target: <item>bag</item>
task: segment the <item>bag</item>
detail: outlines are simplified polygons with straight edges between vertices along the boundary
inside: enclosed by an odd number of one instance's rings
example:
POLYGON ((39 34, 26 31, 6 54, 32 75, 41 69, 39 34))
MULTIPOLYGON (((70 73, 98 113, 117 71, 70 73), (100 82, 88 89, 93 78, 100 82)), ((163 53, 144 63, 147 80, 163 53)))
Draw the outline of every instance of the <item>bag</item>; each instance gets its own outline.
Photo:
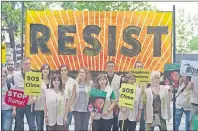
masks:
POLYGON ((154 114, 153 117, 153 121, 151 125, 151 127, 160 126, 161 128, 161 123, 159 114, 154 114))

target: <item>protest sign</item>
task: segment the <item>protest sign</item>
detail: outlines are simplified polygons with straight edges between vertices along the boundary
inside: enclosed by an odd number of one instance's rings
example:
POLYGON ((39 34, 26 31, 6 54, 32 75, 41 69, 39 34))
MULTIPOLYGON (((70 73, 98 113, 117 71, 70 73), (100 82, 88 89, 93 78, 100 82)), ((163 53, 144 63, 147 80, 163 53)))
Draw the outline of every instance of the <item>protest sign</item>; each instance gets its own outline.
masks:
POLYGON ((41 87, 42 75, 40 72, 26 72, 25 75, 25 86, 24 93, 27 95, 39 96, 41 91, 41 87))
POLYGON ((20 63, 22 58, 22 48, 21 44, 15 44, 15 48, 16 56, 16 63, 20 63))
POLYGON ((107 93, 107 92, 99 90, 100 89, 92 88, 90 92, 90 96, 88 104, 88 109, 91 113, 92 112, 102 113, 104 106, 107 93))
POLYGON ((172 12, 162 11, 86 11, 64 10, 47 10, 41 11, 31 10, 27 10, 26 22, 25 45, 25 56, 31 58, 31 67, 35 70, 40 69, 43 63, 47 63, 50 65, 52 70, 57 70, 60 65, 67 63, 70 70, 77 71, 83 66, 85 66, 92 71, 106 71, 106 62, 110 60, 116 63, 115 67, 117 71, 123 71, 128 72, 133 66, 136 61, 141 61, 144 65, 144 69, 163 71, 164 64, 172 62, 172 12))
POLYGON ((6 92, 5 100, 5 103, 9 105, 19 107, 23 107, 27 105, 29 97, 23 94, 25 93, 22 91, 14 90, 12 89, 6 92))
POLYGON ((198 76, 198 61, 183 60, 182 61, 180 71, 180 75, 193 76, 198 76))
POLYGON ((180 64, 175 63, 173 64, 165 64, 164 67, 164 81, 165 85, 174 85, 174 87, 178 87, 179 85, 179 78, 180 74, 179 76, 180 72, 180 64))
POLYGON ((136 94, 136 86, 134 85, 123 83, 122 84, 120 90, 119 105, 124 107, 133 108, 135 96, 136 94))
POLYGON ((2 43, 1 48, 1 54, 2 64, 5 64, 6 62, 6 44, 4 43, 2 43))
POLYGON ((150 71, 146 69, 142 69, 138 68, 139 69, 132 68, 131 71, 132 74, 135 75, 136 81, 136 83, 149 83, 150 81, 150 71))

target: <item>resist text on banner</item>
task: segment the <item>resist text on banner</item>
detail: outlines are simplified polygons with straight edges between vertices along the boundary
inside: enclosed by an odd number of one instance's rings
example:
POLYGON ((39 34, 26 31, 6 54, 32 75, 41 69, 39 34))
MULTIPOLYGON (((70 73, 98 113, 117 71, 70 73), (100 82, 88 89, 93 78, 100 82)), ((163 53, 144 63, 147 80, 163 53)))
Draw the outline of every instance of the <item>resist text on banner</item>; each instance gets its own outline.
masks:
POLYGON ((136 81, 136 83, 149 83, 150 81, 150 71, 146 69, 137 69, 133 68, 132 70, 131 68, 131 73, 135 75, 136 81))
POLYGON ((198 61, 192 61, 186 60, 182 60, 180 71, 180 75, 194 76, 198 76, 198 61))
POLYGON ((144 65, 144 69, 163 71, 164 65, 166 63, 171 63, 172 59, 172 12, 154 11, 85 11, 63 10, 51 10, 39 11, 27 10, 26 13, 25 55, 26 57, 30 57, 32 69, 37 70, 45 63, 49 63, 53 70, 57 70, 59 66, 67 62, 69 69, 76 71, 79 70, 81 66, 85 66, 92 71, 106 71, 106 61, 111 60, 116 63, 115 69, 118 71, 130 71, 136 61, 141 61, 144 65))
POLYGON ((174 87, 178 87, 179 85, 179 80, 180 68, 180 64, 174 63, 176 64, 165 64, 164 67, 164 81, 166 85, 174 85, 174 87))
POLYGON ((12 90, 7 91, 6 94, 5 99, 5 103, 9 105, 18 107, 22 107, 26 106, 28 102, 28 98, 29 98, 28 96, 24 95, 24 92, 16 90, 10 89, 12 90))
POLYGON ((124 107, 133 108, 135 96, 136 94, 136 86, 134 85, 123 83, 122 84, 120 90, 119 105, 124 107))
POLYGON ((41 88, 42 74, 39 72, 26 72, 25 75, 25 86, 24 93, 27 95, 39 96, 40 94, 41 88))

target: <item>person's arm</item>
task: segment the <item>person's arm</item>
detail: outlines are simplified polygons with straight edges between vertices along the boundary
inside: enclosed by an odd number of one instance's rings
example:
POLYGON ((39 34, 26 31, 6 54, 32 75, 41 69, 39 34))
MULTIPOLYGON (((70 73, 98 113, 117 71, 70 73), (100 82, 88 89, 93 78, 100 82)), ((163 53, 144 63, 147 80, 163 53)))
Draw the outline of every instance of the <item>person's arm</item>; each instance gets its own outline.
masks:
POLYGON ((136 122, 140 122, 141 118, 142 111, 143 107, 143 101, 142 103, 143 99, 143 96, 142 98, 143 94, 141 94, 145 92, 142 92, 143 89, 141 89, 140 97, 139 98, 138 110, 138 114, 136 120, 136 122))
POLYGON ((113 112, 113 110, 116 105, 115 96, 115 94, 112 90, 112 93, 110 97, 111 101, 111 104, 109 108, 105 111, 103 113, 104 116, 108 115, 112 110, 113 112))
POLYGON ((48 123, 48 119, 47 112, 48 112, 46 100, 46 96, 45 95, 45 99, 44 102, 45 100, 44 107, 44 115, 45 123, 48 123))
MULTIPOLYGON (((71 98, 68 103, 69 107, 68 105, 68 108, 71 108, 75 100, 76 96, 76 89, 77 87, 76 86, 78 85, 74 84, 74 87, 72 89, 72 93, 71 98)), ((70 111, 70 109, 67 110, 70 111)))
POLYGON ((147 106, 146 108, 147 98, 145 90, 143 95, 143 99, 142 103, 143 101, 144 114, 144 118, 146 121, 147 117, 147 108, 146 110, 147 106))
MULTIPOLYGON (((67 120, 68 108, 68 106, 66 106, 64 114, 64 124, 66 124, 67 120)), ((68 97, 69 96, 64 97, 65 100, 66 98, 65 105, 68 105, 69 98, 68 97)))

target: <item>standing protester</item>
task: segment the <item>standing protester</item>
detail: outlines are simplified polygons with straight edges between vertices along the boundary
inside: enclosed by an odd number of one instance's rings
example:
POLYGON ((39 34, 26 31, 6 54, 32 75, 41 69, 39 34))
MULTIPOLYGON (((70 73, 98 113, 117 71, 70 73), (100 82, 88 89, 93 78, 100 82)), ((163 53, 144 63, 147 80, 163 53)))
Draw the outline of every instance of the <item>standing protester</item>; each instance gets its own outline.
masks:
POLYGON ((68 131, 69 129, 69 125, 71 125, 72 118, 72 114, 71 109, 69 106, 69 105, 71 98, 73 87, 75 83, 75 80, 72 78, 68 76, 69 69, 68 68, 66 65, 61 65, 60 69, 59 67, 59 72, 61 75, 62 80, 62 84, 66 94, 68 94, 69 98, 68 102, 66 103, 68 103, 67 107, 68 111, 67 117, 68 121, 67 120, 66 127, 68 131))
POLYGON ((183 75, 181 81, 180 81, 178 90, 176 96, 178 95, 177 99, 176 100, 176 106, 175 123, 176 123, 175 127, 176 131, 180 130, 179 129, 180 124, 183 113, 185 113, 186 117, 185 122, 185 130, 188 131, 189 131, 190 127, 190 111, 191 107, 190 100, 190 92, 189 88, 192 88, 193 85, 190 79, 192 78, 189 76, 187 76, 183 75))
POLYGON ((160 72, 156 71, 153 71, 151 74, 151 87, 145 89, 144 97, 143 101, 145 108, 145 117, 147 124, 147 130, 149 130, 153 131, 156 126, 158 126, 160 130, 161 131, 167 131, 166 119, 167 120, 169 120, 171 118, 170 111, 170 101, 171 103, 170 96, 170 90, 168 86, 165 86, 159 85, 160 81, 160 72))
POLYGON ((191 80, 193 84, 193 86, 189 86, 189 88, 191 91, 191 105, 190 120, 190 124, 191 126, 190 127, 192 131, 192 119, 193 115, 196 115, 194 114, 198 115, 198 76, 192 76, 192 79, 191 80))
POLYGON ((111 128, 113 124, 113 109, 115 105, 115 95, 113 90, 108 84, 107 86, 108 82, 106 75, 102 74, 99 74, 96 79, 96 83, 95 87, 100 90, 107 92, 107 95, 105 101, 104 107, 102 113, 95 113, 97 112, 92 113, 93 120, 92 127, 92 131, 111 131, 111 128))
POLYGON ((89 99, 89 95, 92 85, 93 81, 92 83, 91 76, 89 71, 86 67, 81 67, 77 76, 76 81, 77 81, 73 89, 72 94, 72 98, 70 102, 70 105, 72 105, 72 109, 75 123, 75 131, 81 131, 79 130, 86 131, 88 130, 88 126, 90 117, 90 113, 87 109, 89 99))
MULTIPOLYGON (((17 131, 23 131, 24 129, 24 114, 25 114, 29 128, 30 131, 34 131, 36 130, 34 114, 33 113, 31 110, 31 105, 33 102, 33 101, 32 97, 29 97, 28 104, 24 107, 16 107, 16 115, 15 126, 14 130, 17 131)), ((24 86, 25 72, 29 72, 31 71, 30 60, 29 58, 23 58, 22 62, 22 66, 21 71, 14 73, 13 78, 13 80, 15 87, 16 90, 19 90, 24 92, 24 86)))
POLYGON ((13 60, 9 60, 7 63, 7 68, 8 74, 7 78, 8 78, 12 77, 15 71, 15 67, 14 62, 13 60))
POLYGON ((107 72, 108 84, 113 90, 115 94, 116 98, 116 104, 113 111, 114 118, 113 119, 113 131, 118 131, 119 129, 118 119, 118 115, 120 110, 119 105, 117 104, 119 96, 119 92, 121 80, 121 77, 118 75, 114 73, 115 63, 112 61, 108 61, 106 64, 107 68, 107 72))
POLYGON ((16 108, 6 104, 5 102, 5 98, 6 92, 13 88, 12 84, 7 81, 7 70, 3 69, 2 68, 1 81, 2 96, 1 105, 2 103, 1 108, 1 126, 2 131, 11 131, 12 129, 13 116, 14 118, 16 114, 16 108))
MULTIPOLYGON (((141 115, 141 114, 143 107, 141 95, 142 93, 141 94, 141 90, 137 85, 136 88, 136 93, 134 101, 134 104, 132 109, 127 107, 121 107, 121 110, 119 114, 119 122, 120 130, 125 131, 129 130, 130 131, 135 131, 136 129, 136 125, 139 121, 140 123, 141 115), (123 130, 122 128, 123 125, 123 130), (123 122, 124 120, 124 124, 123 122)), ((129 73, 124 76, 124 82, 126 82, 126 83, 134 85, 136 81, 135 76, 130 73, 129 73)))
POLYGON ((44 123, 44 112, 45 96, 45 90, 47 89, 47 85, 49 85, 49 80, 50 82, 49 78, 50 72, 50 66, 48 64, 44 64, 44 66, 43 64, 40 70, 42 74, 42 78, 41 91, 40 96, 36 97, 34 97, 35 104, 34 105, 34 114, 36 119, 36 123, 37 129, 39 131, 43 131, 44 125, 43 127, 44 123))
MULTIPOLYGON (((144 118, 144 107, 142 110, 140 124, 139 131, 145 131, 146 127, 145 121, 144 118)), ((141 94, 142 98, 144 93, 145 88, 146 90, 147 84, 143 83, 139 83, 138 85, 142 92, 142 96, 141 94)), ((143 66, 142 62, 138 61, 137 61, 134 66, 134 68, 143 68, 143 66)))
POLYGON ((44 115, 45 121, 48 125, 48 130, 51 131, 61 131, 65 130, 64 125, 66 124, 67 118, 67 107, 68 97, 66 93, 65 93, 63 88, 62 87, 62 80, 60 75, 58 74, 54 74, 51 80, 51 84, 50 89, 46 90, 45 95, 46 96, 45 103, 44 115))

